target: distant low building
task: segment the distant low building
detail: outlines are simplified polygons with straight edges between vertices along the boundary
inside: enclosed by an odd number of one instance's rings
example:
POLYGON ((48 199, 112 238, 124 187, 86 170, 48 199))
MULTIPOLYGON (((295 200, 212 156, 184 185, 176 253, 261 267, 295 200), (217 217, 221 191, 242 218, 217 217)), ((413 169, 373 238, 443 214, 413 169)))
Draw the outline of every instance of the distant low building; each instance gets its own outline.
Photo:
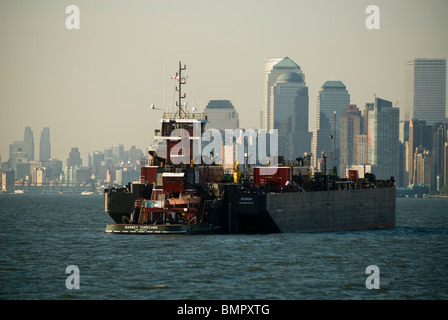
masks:
POLYGON ((91 176, 90 168, 86 167, 77 167, 79 166, 73 167, 67 167, 64 172, 65 180, 65 182, 64 180, 66 186, 78 186, 87 182, 90 180, 91 176))
POLYGON ((46 168, 37 168, 33 170, 32 175, 32 185, 40 187, 47 185, 48 183, 46 172, 46 168))
POLYGON ((46 168, 46 174, 48 179, 51 180, 56 180, 61 175, 62 171, 62 161, 60 160, 54 159, 50 159, 46 161, 41 161, 42 165, 42 167, 46 168))
POLYGON ((14 190, 15 173, 14 170, 6 170, 1 173, 2 178, 1 189, 4 192, 13 192, 14 190))

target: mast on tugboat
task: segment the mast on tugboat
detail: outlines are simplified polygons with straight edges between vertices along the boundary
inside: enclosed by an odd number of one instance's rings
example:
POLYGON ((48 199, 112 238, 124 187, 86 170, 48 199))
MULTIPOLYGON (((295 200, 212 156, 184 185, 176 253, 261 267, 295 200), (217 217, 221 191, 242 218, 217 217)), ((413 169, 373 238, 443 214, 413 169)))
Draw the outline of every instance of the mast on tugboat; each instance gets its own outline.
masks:
POLYGON ((182 94, 182 84, 186 84, 186 79, 182 77, 182 70, 186 70, 186 65, 182 66, 181 61, 179 61, 179 65, 178 80, 179 87, 176 87, 176 89, 179 93, 178 98, 178 102, 176 102, 176 106, 178 107, 178 114, 180 119, 188 118, 187 117, 187 113, 185 112, 187 111, 182 108, 182 102, 181 104, 182 99, 186 98, 186 94, 184 93, 183 97, 182 94))

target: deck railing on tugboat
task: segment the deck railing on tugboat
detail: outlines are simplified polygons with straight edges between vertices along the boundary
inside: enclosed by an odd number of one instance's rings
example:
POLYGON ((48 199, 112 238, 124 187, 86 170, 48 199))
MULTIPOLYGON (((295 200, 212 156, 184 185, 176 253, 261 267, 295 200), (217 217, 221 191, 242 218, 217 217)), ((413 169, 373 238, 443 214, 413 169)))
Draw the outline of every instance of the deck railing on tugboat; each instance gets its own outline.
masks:
MULTIPOLYGON (((193 119, 202 120, 206 120, 207 118, 206 114, 204 113, 188 113, 187 116, 188 116, 187 119, 193 119)), ((177 119, 178 115, 178 113, 172 113, 166 112, 162 114, 162 119, 177 119)))

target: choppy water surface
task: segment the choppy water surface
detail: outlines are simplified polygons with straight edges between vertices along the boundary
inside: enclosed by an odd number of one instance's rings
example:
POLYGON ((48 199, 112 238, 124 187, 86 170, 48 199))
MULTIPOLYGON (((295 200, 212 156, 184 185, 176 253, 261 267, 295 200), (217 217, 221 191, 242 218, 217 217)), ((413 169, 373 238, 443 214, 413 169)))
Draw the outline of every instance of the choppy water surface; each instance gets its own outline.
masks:
POLYGON ((251 235, 110 235, 103 233, 105 226, 113 221, 103 212, 103 195, 15 194, 0 194, 0 299, 283 299, 448 299, 448 199, 397 199, 397 225, 396 229, 348 232, 251 235), (66 288, 66 268, 70 265, 78 266, 80 273, 80 288, 71 290, 66 288), (366 288, 366 268, 369 264, 379 266, 379 290, 366 288))

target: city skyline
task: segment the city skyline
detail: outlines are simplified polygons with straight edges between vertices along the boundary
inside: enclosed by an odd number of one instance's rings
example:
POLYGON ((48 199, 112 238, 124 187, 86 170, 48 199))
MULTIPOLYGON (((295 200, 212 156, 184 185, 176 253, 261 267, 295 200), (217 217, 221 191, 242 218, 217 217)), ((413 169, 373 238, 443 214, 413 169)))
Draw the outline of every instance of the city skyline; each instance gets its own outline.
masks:
POLYGON ((1 136, 0 153, 3 162, 7 160, 9 143, 23 138, 23 127, 32 127, 36 131, 50 126, 52 134, 52 157, 64 161, 72 147, 78 147, 84 160, 88 153, 118 143, 143 149, 150 145, 162 111, 149 110, 152 103, 160 108, 173 105, 172 97, 175 84, 170 78, 174 74, 179 60, 187 65, 188 84, 187 99, 190 105, 203 110, 209 100, 230 100, 238 109, 241 127, 259 127, 259 115, 263 108, 263 64, 266 57, 279 58, 289 57, 306 71, 306 82, 309 89, 309 132, 316 127, 316 96, 322 84, 328 81, 342 81, 350 93, 351 103, 361 106, 374 100, 374 94, 393 102, 402 99, 398 106, 401 112, 405 96, 405 62, 417 58, 447 58, 448 46, 443 33, 448 27, 444 17, 448 4, 443 1, 393 1, 374 1, 380 10, 381 30, 368 30, 365 26, 367 1, 321 1, 317 4, 303 1, 254 2, 180 1, 161 2, 153 1, 138 1, 130 3, 109 0, 107 6, 97 1, 77 1, 81 17, 80 30, 67 30, 65 26, 67 4, 51 1, 3 1, 0 5, 0 76, 1 136), (172 25, 171 21, 182 21, 182 32, 172 25), (178 45, 182 52, 175 49, 178 45))

